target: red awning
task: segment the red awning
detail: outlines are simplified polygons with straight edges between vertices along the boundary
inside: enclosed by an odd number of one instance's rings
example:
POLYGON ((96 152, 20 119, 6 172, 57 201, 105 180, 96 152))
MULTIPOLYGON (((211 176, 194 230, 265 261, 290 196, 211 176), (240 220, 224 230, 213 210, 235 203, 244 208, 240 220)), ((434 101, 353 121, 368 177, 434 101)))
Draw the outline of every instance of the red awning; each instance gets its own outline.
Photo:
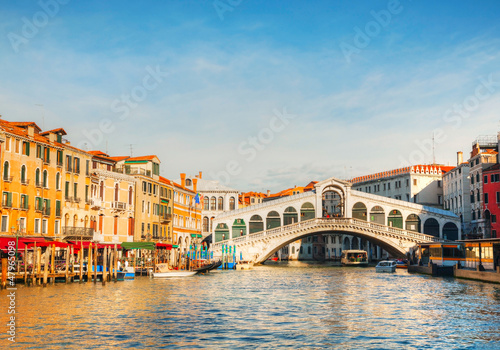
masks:
POLYGON ((90 245, 91 242, 92 244, 92 249, 94 249, 96 244, 98 249, 104 249, 105 247, 112 248, 116 245, 118 249, 122 249, 120 243, 98 243, 87 241, 77 242, 79 241, 70 241, 69 243, 73 244, 76 251, 80 250, 82 245, 84 249, 88 249, 90 245))
MULTIPOLYGON (((29 238, 25 237, 19 237, 18 240, 18 252, 24 250, 26 245, 30 250, 32 247, 33 242, 37 242, 37 246, 41 246, 38 244, 40 244, 46 241, 43 237, 33 237, 29 238)), ((16 237, 0 237, 0 249, 5 252, 7 252, 8 248, 8 246, 12 246, 15 247, 16 237), (9 242, 14 242, 10 244, 9 243, 9 242)))
MULTIPOLYGON (((39 247, 46 247, 50 246, 53 247, 53 246, 61 248, 65 248, 69 246, 69 244, 64 242, 52 241, 47 241, 43 242, 36 242, 36 246, 39 247)), ((35 243, 33 242, 27 242, 25 243, 30 249, 34 247, 35 243)))
POLYGON ((158 249, 162 249, 171 250, 172 248, 172 244, 158 243, 156 243, 156 248, 158 249))

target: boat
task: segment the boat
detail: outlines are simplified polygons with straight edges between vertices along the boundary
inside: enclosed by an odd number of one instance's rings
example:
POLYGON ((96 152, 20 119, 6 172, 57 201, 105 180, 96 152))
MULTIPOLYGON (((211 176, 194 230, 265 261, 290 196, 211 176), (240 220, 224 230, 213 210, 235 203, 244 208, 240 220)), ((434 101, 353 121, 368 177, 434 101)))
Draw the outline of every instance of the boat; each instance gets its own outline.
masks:
POLYGON ((406 269, 408 268, 407 261, 399 259, 400 260, 396 260, 396 268, 401 269, 406 269))
POLYGON ((253 263, 248 261, 239 261, 236 266, 236 270, 248 270, 252 268, 253 267, 253 263))
POLYGON ((118 270, 117 273, 117 279, 118 281, 129 280, 134 280, 135 278, 135 271, 134 267, 130 266, 126 266, 128 267, 124 267, 123 270, 118 270))
POLYGON ((198 273, 198 271, 175 270, 174 270, 170 270, 172 271, 164 272, 156 272, 152 273, 153 278, 166 278, 185 277, 189 277, 194 275, 198 273))
POLYGON ((163 263, 165 264, 158 264, 157 263, 155 272, 152 272, 151 275, 154 278, 166 278, 185 277, 189 277, 194 275, 198 273, 198 271, 180 270, 174 270, 170 269, 168 263, 163 263))
POLYGON ((364 267, 368 266, 368 255, 366 251, 362 250, 345 250, 342 252, 341 259, 341 264, 344 266, 353 266, 364 267))
POLYGON ((381 261, 375 266, 376 272, 395 272, 397 266, 397 262, 392 260, 383 260, 385 261, 381 261))
POLYGON ((222 262, 220 261, 216 261, 218 262, 213 262, 205 265, 193 270, 199 273, 205 273, 218 268, 218 267, 222 265, 222 262))

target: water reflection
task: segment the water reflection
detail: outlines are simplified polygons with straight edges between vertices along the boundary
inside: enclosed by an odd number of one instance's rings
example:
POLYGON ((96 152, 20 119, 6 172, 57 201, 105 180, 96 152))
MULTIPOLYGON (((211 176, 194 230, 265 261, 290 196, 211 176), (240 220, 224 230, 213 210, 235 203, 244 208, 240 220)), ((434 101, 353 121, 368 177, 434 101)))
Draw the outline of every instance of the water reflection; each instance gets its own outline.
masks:
MULTIPOLYGON (((358 269, 296 263, 287 266, 279 265, 257 267, 249 271, 218 272, 203 276, 172 280, 152 280, 144 277, 132 281, 106 284, 75 284, 51 286, 47 288, 25 288, 20 285, 17 293, 18 339, 15 348, 125 348, 133 349, 156 348, 182 348, 235 349, 288 347, 293 348, 460 348, 475 347, 492 349, 497 348, 500 338, 498 331, 500 325, 499 286, 475 282, 410 275, 403 271, 392 274, 376 274, 373 268, 358 269)), ((0 322, 6 325, 7 315, 3 311, 0 322)), ((0 307, 6 311, 6 300, 2 297, 0 307)))

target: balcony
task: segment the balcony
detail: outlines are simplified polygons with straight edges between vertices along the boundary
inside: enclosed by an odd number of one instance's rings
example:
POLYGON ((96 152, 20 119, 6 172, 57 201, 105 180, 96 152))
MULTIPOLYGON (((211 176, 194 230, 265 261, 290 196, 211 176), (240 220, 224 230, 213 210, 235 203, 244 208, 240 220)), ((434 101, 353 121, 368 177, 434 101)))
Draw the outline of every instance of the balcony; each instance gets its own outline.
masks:
POLYGON ((73 197, 72 200, 72 202, 76 203, 80 203, 81 199, 77 197, 73 197))
POLYGON ((12 202, 7 201, 3 200, 5 201, 2 201, 2 207, 5 208, 12 208, 12 202))
POLYGON ((91 208, 97 210, 99 210, 102 206, 102 200, 98 198, 92 198, 90 201, 91 208))
POLYGON ((19 208, 19 210, 28 211, 30 207, 31 206, 27 205, 22 206, 22 204, 19 208))
POLYGON ((13 176, 4 176, 3 179, 4 182, 12 182, 13 178, 13 176))
POLYGON ((57 161, 56 164, 57 167, 62 167, 63 166, 63 162, 61 161, 57 161))
POLYGON ((50 216, 51 212, 51 208, 49 206, 48 208, 44 208, 42 211, 43 216, 50 216))
POLYGON ((161 223, 167 223, 171 221, 172 219, 172 214, 163 213, 165 214, 160 214, 160 219, 161 223))
POLYGON ((125 202, 114 201, 113 203, 112 201, 112 208, 118 210, 126 210, 126 206, 127 206, 125 202))
POLYGON ((80 237, 85 238, 83 237, 88 237, 92 238, 94 234, 94 229, 90 228, 80 227, 64 226, 63 225, 62 230, 63 235, 68 236, 80 237))
POLYGON ((132 167, 120 167, 122 168, 117 168, 113 171, 115 172, 130 175, 143 175, 149 177, 151 177, 151 170, 147 170, 142 168, 132 167))
POLYGON ((56 208, 55 215, 55 216, 59 218, 63 215, 61 215, 61 210, 60 208, 56 208))

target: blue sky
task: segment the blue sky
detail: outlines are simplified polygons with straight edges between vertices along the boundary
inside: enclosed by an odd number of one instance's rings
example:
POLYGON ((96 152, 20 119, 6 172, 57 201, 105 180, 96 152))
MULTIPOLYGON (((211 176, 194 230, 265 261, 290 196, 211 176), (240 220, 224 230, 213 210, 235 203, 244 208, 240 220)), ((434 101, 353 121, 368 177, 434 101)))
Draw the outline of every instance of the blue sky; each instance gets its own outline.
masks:
POLYGON ((45 129, 64 127, 72 144, 87 149, 107 150, 111 155, 129 155, 131 143, 134 155, 156 154, 161 158, 161 175, 175 179, 183 172, 215 178, 239 190, 273 191, 333 176, 345 178, 396 168, 412 163, 432 163, 431 138, 435 135, 435 160, 440 163, 454 165, 457 151, 470 152, 472 141, 479 135, 495 135, 500 129, 500 3, 496 1, 314 1, 209 0, 205 1, 91 1, 59 0, 2 2, 0 16, 0 113, 6 120, 35 121, 45 129))

